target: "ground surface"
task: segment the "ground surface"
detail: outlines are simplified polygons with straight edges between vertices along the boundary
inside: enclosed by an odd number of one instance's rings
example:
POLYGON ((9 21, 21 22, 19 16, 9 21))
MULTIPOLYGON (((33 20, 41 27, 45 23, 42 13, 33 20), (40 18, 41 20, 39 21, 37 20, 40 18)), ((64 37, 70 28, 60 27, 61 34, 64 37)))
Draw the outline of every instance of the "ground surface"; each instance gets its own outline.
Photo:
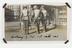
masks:
POLYGON ((20 26, 20 23, 18 22, 10 22, 12 23, 7 22, 5 25, 5 30, 6 28, 5 32, 5 36, 6 40, 11 41, 57 41, 66 40, 67 38, 67 27, 65 26, 59 25, 55 26, 57 27, 53 29, 46 32, 44 32, 44 31, 39 34, 37 32, 29 34, 30 35, 25 35, 24 32, 21 32, 19 24, 20 26), (9 27, 10 26, 12 27, 9 27))

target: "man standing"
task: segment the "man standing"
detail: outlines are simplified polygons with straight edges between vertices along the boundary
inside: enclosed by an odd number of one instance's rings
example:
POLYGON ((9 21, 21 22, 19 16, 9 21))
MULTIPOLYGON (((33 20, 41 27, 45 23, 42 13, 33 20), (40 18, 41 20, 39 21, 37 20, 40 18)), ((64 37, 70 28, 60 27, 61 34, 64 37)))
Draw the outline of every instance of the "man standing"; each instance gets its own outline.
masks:
POLYGON ((22 19, 24 27, 22 28, 25 30, 25 34, 28 34, 29 32, 28 21, 28 12, 27 7, 23 7, 22 14, 22 19))
POLYGON ((46 32, 46 30, 47 18, 46 19, 47 15, 47 12, 45 8, 43 7, 45 6, 41 6, 41 8, 40 8, 43 16, 41 20, 42 20, 45 32, 46 32))
POLYGON ((39 33, 40 33, 39 26, 39 20, 40 18, 39 17, 40 11, 36 5, 34 7, 33 5, 34 11, 34 22, 33 20, 34 24, 36 24, 38 32, 39 33))

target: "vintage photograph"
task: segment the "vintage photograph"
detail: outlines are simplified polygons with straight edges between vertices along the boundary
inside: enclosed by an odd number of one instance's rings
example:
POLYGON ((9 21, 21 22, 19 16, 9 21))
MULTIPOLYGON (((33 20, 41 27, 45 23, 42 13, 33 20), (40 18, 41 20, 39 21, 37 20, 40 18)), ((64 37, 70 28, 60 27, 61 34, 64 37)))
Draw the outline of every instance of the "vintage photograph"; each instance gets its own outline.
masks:
POLYGON ((23 5, 25 4, 21 5, 6 5, 5 10, 4 8, 5 12, 5 37, 7 41, 62 41, 67 40, 67 6, 65 5, 61 5, 57 6, 53 5, 39 4, 31 4, 23 5))

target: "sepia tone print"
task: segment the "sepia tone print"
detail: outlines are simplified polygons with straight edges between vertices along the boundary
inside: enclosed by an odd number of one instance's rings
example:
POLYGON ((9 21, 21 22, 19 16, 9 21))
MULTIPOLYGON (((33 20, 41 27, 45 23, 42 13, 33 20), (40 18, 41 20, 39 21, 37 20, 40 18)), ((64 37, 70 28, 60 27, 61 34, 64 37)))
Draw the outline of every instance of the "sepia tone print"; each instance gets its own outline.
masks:
POLYGON ((67 39, 67 9, 66 5, 57 6, 51 5, 37 4, 32 4, 30 5, 7 5, 5 8, 5 36, 6 40, 11 41, 62 41, 67 39))

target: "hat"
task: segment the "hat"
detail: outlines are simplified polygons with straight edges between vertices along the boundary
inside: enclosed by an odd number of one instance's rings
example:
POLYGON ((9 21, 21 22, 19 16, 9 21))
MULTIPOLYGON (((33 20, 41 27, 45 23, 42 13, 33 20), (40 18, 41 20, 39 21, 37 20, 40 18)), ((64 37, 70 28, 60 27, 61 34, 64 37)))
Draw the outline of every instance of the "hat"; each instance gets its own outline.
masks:
POLYGON ((34 7, 33 5, 33 8, 37 8, 36 4, 34 7))

